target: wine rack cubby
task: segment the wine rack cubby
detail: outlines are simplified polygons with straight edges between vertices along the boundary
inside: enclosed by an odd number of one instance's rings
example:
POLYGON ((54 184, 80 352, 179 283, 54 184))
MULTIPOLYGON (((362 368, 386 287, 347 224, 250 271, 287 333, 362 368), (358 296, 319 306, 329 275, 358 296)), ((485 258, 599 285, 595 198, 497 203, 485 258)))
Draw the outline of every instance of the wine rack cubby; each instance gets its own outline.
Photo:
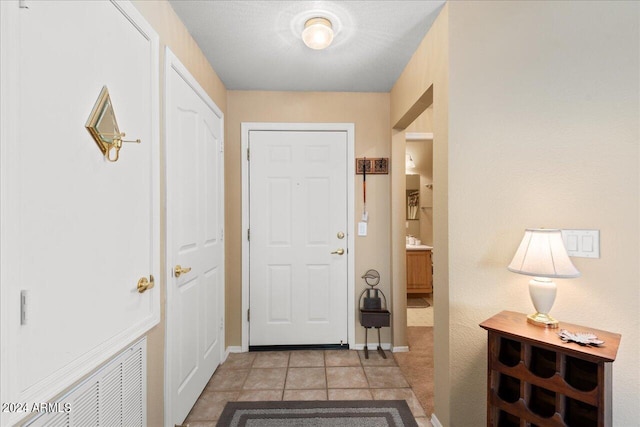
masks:
POLYGON ((483 322, 480 326, 488 331, 487 425, 502 427, 604 427, 612 425, 611 398, 612 363, 615 359, 621 336, 617 334, 562 322, 559 327, 575 332, 591 331, 606 343, 600 347, 584 346, 574 343, 563 343, 557 335, 558 329, 547 329, 527 323, 525 314, 504 311, 483 322))

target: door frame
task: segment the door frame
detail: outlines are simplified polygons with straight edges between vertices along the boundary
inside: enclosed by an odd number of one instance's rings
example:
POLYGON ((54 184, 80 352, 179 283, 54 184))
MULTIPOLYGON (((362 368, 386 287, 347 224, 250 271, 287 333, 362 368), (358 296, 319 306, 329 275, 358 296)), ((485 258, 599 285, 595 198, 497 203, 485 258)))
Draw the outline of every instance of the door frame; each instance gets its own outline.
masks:
MULTIPOLYGON (((166 427, 173 427, 172 375, 170 369, 173 361, 170 349, 174 345, 175 337, 168 317, 173 314, 169 304, 174 299, 175 289, 173 285, 172 261, 173 238, 169 228, 172 220, 170 211, 167 207, 170 203, 169 161, 167 157, 169 140, 165 137, 164 155, 164 177, 165 181, 164 194, 165 205, 164 210, 165 216, 164 231, 166 244, 164 250, 164 263, 165 303, 164 387, 164 423, 166 427)), ((165 135, 170 135, 169 130, 170 123, 167 112, 169 91, 168 90, 169 74, 175 70, 205 103, 221 119, 221 140, 222 160, 220 164, 223 169, 220 173, 220 197, 223 202, 219 213, 220 222, 224 228, 224 154, 223 150, 224 144, 224 115, 207 93, 170 49, 166 46, 165 53, 164 94, 165 94, 163 110, 164 116, 164 127, 165 135)), ((220 344, 220 361, 224 363, 226 342, 225 333, 225 290, 226 276, 223 269, 222 285, 220 290, 219 311, 221 317, 220 344)), ((223 259, 221 265, 225 265, 225 251, 223 251, 223 259)), ((220 239, 224 245, 224 236, 220 239)))
POLYGON ((249 131, 344 131, 347 135, 347 234, 347 291, 347 315, 348 343, 352 349, 355 345, 355 206, 355 156, 354 152, 355 142, 355 123, 276 123, 244 122, 241 125, 242 200, 242 342, 241 351, 247 352, 249 348, 249 322, 246 314, 249 309, 249 242, 247 238, 247 231, 249 227, 249 160, 246 154, 249 147, 249 131))

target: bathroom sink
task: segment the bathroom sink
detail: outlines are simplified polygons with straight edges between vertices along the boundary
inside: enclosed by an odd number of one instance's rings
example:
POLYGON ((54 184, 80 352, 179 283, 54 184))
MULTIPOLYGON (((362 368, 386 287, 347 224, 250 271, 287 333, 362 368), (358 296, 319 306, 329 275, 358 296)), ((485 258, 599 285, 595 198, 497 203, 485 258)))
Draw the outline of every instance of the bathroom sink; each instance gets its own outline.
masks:
POLYGON ((407 244, 406 246, 406 250, 420 251, 420 250, 424 251, 425 250, 432 250, 433 248, 432 246, 424 245, 413 245, 407 244))

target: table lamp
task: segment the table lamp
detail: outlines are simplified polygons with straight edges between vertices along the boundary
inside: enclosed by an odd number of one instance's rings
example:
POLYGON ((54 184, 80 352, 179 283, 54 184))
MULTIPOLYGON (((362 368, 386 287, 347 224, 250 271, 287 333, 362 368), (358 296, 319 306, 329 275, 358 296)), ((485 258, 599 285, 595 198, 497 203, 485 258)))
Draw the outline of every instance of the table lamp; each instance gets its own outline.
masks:
POLYGON ((579 277, 580 273, 572 263, 568 255, 562 239, 561 230, 555 229, 526 229, 525 234, 508 268, 509 271, 534 277, 529 283, 529 291, 536 313, 527 316, 527 321, 532 324, 543 327, 552 328, 558 328, 558 322, 548 314, 555 300, 557 287, 551 278, 572 278, 579 277))

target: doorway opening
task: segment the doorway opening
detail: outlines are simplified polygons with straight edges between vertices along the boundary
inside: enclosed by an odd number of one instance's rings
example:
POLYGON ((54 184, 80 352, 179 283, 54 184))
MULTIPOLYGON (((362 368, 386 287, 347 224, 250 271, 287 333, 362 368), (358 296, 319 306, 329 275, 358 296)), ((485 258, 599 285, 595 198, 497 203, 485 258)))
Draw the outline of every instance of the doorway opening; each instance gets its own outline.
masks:
POLYGON ((404 244, 400 253, 404 262, 405 299, 406 320, 405 334, 408 352, 397 354, 398 363, 404 366, 417 367, 409 375, 415 379, 415 394, 427 413, 433 413, 434 407, 433 399, 434 309, 434 296, 433 257, 437 250, 434 244, 434 178, 433 106, 430 102, 417 117, 402 131, 403 137, 397 141, 403 147, 398 147, 398 154, 402 154, 405 160, 403 175, 398 174, 397 179, 404 184, 404 188, 394 187, 403 195, 394 199, 395 203, 402 202, 402 207, 396 207, 398 213, 404 211, 404 216, 395 224, 404 226, 395 229, 394 239, 398 239, 403 235, 404 244))
POLYGON ((406 281, 407 303, 407 327, 433 327, 433 265, 432 261, 434 252, 433 235, 433 129, 433 107, 429 106, 405 131, 406 212, 406 281))

